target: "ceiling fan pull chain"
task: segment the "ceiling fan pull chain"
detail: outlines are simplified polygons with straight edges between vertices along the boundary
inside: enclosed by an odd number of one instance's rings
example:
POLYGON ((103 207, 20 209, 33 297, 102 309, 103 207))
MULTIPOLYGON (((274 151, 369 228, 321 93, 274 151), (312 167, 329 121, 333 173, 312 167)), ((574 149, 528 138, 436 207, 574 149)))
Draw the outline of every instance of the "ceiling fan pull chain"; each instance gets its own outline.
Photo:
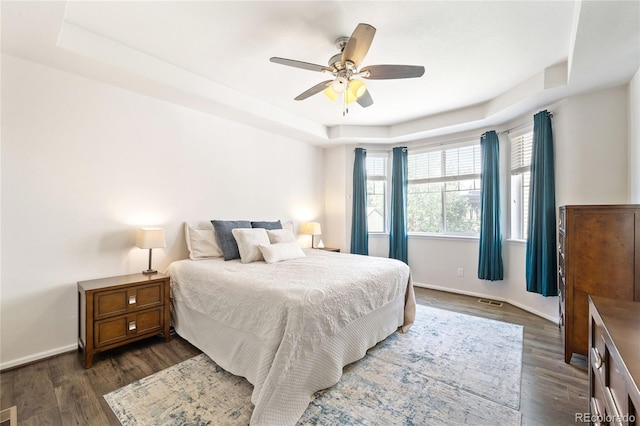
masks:
POLYGON ((345 93, 343 96, 344 102, 343 112, 343 116, 346 116, 349 112, 349 108, 348 106, 346 92, 345 93))
POLYGON ((343 118, 349 111, 348 112, 347 94, 349 90, 349 85, 350 81, 348 80, 347 79, 346 87, 343 93, 343 118))

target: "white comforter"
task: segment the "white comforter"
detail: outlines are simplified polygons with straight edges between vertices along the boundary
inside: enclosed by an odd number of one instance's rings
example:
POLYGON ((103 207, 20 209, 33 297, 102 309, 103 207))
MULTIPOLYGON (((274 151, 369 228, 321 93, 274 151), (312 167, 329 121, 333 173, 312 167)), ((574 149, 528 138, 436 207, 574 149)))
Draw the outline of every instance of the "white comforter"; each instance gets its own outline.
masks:
MULTIPOLYGON (((317 250, 304 250, 308 257, 272 264, 258 262, 243 264, 238 260, 226 262, 220 259, 195 261, 185 260, 172 263, 168 270, 172 280, 172 296, 176 302, 173 306, 184 306, 213 320, 215 324, 238 333, 240 339, 230 344, 229 351, 240 355, 251 346, 254 367, 238 366, 231 360, 214 360, 233 373, 245 376, 254 386, 252 401, 255 405, 251 424, 294 424, 305 409, 315 388, 306 389, 307 394, 292 395, 292 389, 282 389, 293 383, 289 376, 309 374, 302 365, 318 351, 327 352, 326 344, 333 344, 331 339, 351 324, 377 310, 382 310, 401 299, 404 312, 394 312, 389 321, 406 329, 412 324, 415 310, 415 301, 408 265, 391 259, 333 253, 317 250), (287 400, 298 399, 282 407, 283 398, 287 400), (275 400, 281 402, 274 407, 275 400)), ((343 356, 337 360, 331 360, 329 370, 342 367, 343 356)), ((327 384, 325 379, 311 378, 314 382, 327 384)), ((335 377, 336 371, 327 371, 328 376, 335 377)))

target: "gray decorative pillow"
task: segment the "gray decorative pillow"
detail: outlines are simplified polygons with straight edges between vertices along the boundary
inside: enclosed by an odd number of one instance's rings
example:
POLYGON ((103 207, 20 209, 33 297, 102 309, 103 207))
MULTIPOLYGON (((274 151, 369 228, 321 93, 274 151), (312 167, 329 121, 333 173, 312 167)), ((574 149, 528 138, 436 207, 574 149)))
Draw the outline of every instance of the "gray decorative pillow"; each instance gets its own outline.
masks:
POLYGON ((263 228, 269 230, 278 229, 282 229, 283 227, 280 221, 280 220, 276 221, 252 221, 251 223, 251 227, 254 228, 263 228))
POLYGON ((222 251, 224 260, 240 259, 240 255, 237 243, 232 233, 232 229, 243 228, 251 228, 251 221, 237 221, 215 220, 210 220, 214 228, 218 243, 222 251))

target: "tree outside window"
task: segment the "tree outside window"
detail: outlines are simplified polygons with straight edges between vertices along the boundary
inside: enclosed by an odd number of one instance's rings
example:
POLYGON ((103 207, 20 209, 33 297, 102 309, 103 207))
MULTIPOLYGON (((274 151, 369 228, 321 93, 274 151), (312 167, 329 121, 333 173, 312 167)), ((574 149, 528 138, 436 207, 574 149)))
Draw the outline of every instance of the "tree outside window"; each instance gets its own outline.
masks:
POLYGON ((478 235, 480 226, 480 145, 476 141, 468 145, 443 149, 439 147, 435 149, 415 152, 409 152, 408 159, 409 176, 408 189, 408 231, 414 233, 456 234, 463 235, 478 235))

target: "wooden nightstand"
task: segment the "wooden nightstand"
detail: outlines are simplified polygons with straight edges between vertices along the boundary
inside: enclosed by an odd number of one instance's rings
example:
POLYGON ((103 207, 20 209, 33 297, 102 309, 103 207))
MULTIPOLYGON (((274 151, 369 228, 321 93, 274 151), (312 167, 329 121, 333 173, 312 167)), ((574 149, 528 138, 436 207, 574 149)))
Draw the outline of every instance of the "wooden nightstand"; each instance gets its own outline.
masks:
POLYGON ((146 275, 140 273, 78 282, 79 328, 78 348, 83 351, 85 368, 91 368, 94 354, 132 342, 163 333, 166 341, 170 341, 170 277, 159 273, 146 275))

